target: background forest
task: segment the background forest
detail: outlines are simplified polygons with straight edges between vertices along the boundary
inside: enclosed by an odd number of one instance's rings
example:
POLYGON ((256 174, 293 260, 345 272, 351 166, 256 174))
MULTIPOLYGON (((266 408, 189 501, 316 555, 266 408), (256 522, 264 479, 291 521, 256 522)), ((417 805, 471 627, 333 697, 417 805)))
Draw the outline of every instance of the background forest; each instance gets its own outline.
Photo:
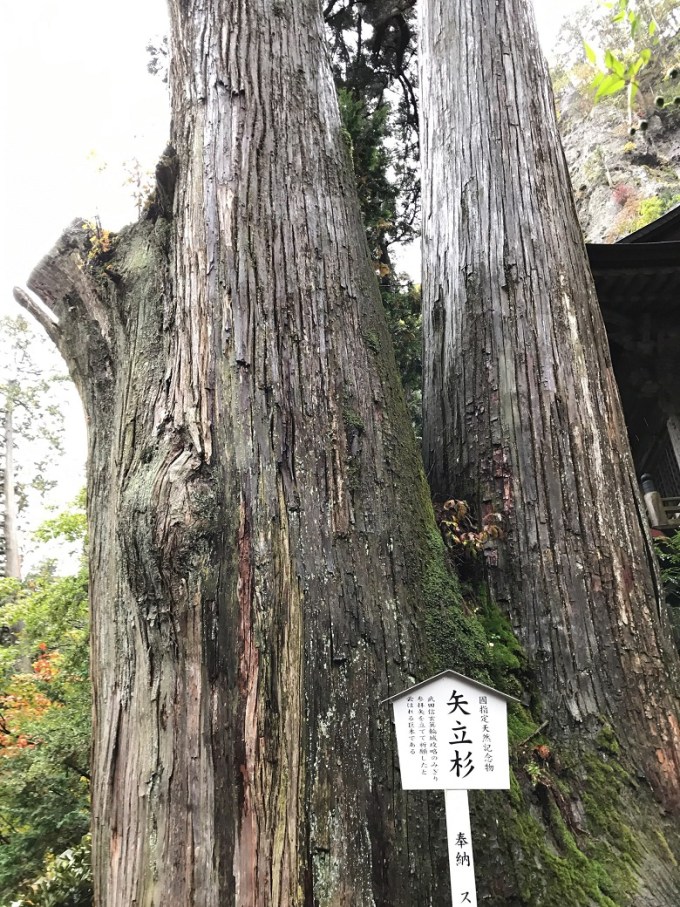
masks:
MULTIPOLYGON (((77 907, 93 903, 89 859, 90 706, 85 503, 82 495, 66 510, 43 521, 29 539, 37 551, 24 575, 0 577, 0 907, 77 907), (64 551, 78 551, 69 562, 64 551)), ((614 241, 654 220, 680 201, 680 6, 670 0, 651 0, 639 8, 643 26, 631 30, 629 19, 615 17, 636 7, 626 3, 605 9, 589 4, 562 27, 552 62, 554 91, 581 224, 587 240, 614 241), (598 85, 612 74, 624 84, 594 100, 598 85), (584 40, 595 51, 584 53, 584 40), (637 83, 631 100, 630 81, 637 83)), ((324 10, 345 137, 351 153, 367 238, 386 313, 415 434, 421 433, 422 331, 419 279, 403 271, 404 263, 416 270, 404 247, 418 239, 420 210, 418 130, 418 85, 413 2, 357 3, 353 0, 328 0, 324 10)), ((30 420, 17 431, 18 462, 24 458, 22 482, 40 495, 54 478, 41 460, 30 463, 29 451, 39 433, 58 446, 54 402, 42 396, 53 375, 25 396, 33 408, 30 420)), ((440 509, 440 526, 462 580, 472 583, 482 567, 477 554, 492 524, 476 525, 462 508, 456 518, 440 509)), ((550 750, 526 713, 516 713, 514 770, 535 786, 543 774, 550 750)), ((525 659, 504 620, 478 603, 488 634, 498 644, 489 671, 522 675, 525 659)), ((680 588, 680 551, 677 540, 662 550, 663 575, 672 592, 680 588)), ((149 66, 163 79, 168 51, 160 40, 149 44, 149 66)), ((16 376, 8 375, 0 387, 4 410, 17 405, 16 376)), ((93 218, 90 230, 93 251, 106 253, 107 228, 93 218)), ((146 174, 132 167, 129 180, 143 215, 146 174)), ((3 325, 5 348, 30 329, 17 322, 3 325)), ((30 536, 24 527, 24 548, 30 536)))

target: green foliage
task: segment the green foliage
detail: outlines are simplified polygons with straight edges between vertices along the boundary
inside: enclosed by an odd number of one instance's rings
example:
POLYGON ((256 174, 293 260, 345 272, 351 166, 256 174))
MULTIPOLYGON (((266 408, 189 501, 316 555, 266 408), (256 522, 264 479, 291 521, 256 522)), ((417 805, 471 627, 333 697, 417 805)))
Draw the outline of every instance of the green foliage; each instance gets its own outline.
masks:
POLYGON ((587 59, 597 70, 592 82, 596 100, 626 91, 629 119, 632 124, 634 102, 640 88, 640 73, 649 64, 652 57, 652 49, 648 47, 639 48, 637 40, 642 32, 652 41, 658 29, 658 25, 653 15, 647 20, 643 20, 640 10, 635 0, 617 0, 617 3, 605 3, 606 7, 615 11, 612 20, 614 24, 622 24, 629 38, 621 52, 605 48, 602 61, 598 60, 596 53, 586 42, 584 46, 587 59))
POLYGON ((381 291, 389 328, 394 346, 395 355, 401 378, 412 423, 418 437, 422 432, 422 311, 421 288, 408 280, 398 280, 391 277, 381 283, 381 291))
POLYGON ((630 226, 631 232, 639 229, 652 223, 672 208, 680 203, 680 194, 668 194, 655 196, 642 200, 639 205, 639 209, 636 217, 630 226))
MULTIPOLYGON (((594 78, 592 85, 597 100, 616 94, 627 89, 629 110, 632 118, 632 106, 639 89, 638 74, 650 61, 652 52, 650 48, 644 48, 641 52, 633 55, 632 61, 628 62, 618 58, 610 49, 604 52, 604 69, 599 71, 594 78)), ((594 51, 589 46, 585 45, 588 59, 595 63, 594 51)))
POLYGON ((680 202, 680 195, 671 189, 667 188, 660 191, 658 195, 651 196, 645 199, 640 199, 634 189, 624 195, 628 196, 618 216, 614 221, 608 235, 608 239, 612 241, 636 231, 652 223, 680 202))
MULTIPOLYGON (((360 204, 370 252, 378 278, 411 420, 418 435, 421 429, 421 311, 420 290, 407 279, 395 274, 391 254, 392 245, 409 242, 416 237, 420 203, 418 132, 416 45, 413 25, 415 0, 374 0, 369 4, 358 4, 353 0, 332 0, 323 7, 331 51, 334 80, 338 91, 343 135, 351 154, 360 204)), ((370 349, 376 350, 377 338, 368 333, 363 336, 370 349)))
POLYGON ((53 349, 44 338, 35 331, 23 317, 0 317, 0 411, 11 412, 16 446, 14 486, 19 512, 26 508, 31 488, 41 495, 54 486, 55 482, 45 478, 47 457, 62 451, 63 419, 55 389, 67 378, 61 371, 62 365, 53 349))
POLYGON ((64 511, 53 518, 45 520, 34 532, 34 537, 39 540, 45 542, 57 539, 63 539, 70 542, 78 541, 84 543, 86 538, 87 526, 85 491, 83 490, 74 502, 73 506, 69 509, 64 511))
POLYGON ((399 195, 405 191, 404 181, 390 179, 389 173, 398 173, 394 153, 387 146, 393 135, 390 123, 391 109, 387 103, 372 104, 341 85, 338 92, 344 134, 351 152, 357 188, 370 252, 380 284, 381 293, 409 411, 417 434, 421 426, 422 344, 421 289, 405 277, 399 278, 393 272, 390 249, 394 243, 408 241, 414 234, 413 224, 406 212, 400 213, 399 195))
MULTIPOLYGON (((613 0, 601 4, 609 13, 609 27, 599 28, 603 49, 599 54, 590 43, 582 42, 591 77, 590 86, 596 101, 625 93, 631 136, 638 130, 646 131, 648 126, 649 98, 643 100, 643 113, 638 112, 638 121, 634 124, 638 95, 644 89, 649 93, 651 80, 657 82, 666 57, 673 53, 677 30, 673 11, 665 2, 643 2, 639 0, 613 0), (649 77, 643 86, 642 76, 648 72, 649 77)), ((658 107, 663 107, 666 99, 662 99, 658 107)))
MULTIPOLYGON (((0 891, 18 896, 25 889, 25 898, 19 904, 78 904, 86 902, 65 896, 70 884, 75 893, 82 887, 82 861, 78 851, 55 860, 49 855, 62 853, 78 845, 89 826, 90 697, 88 635, 87 573, 84 561, 77 575, 58 578, 49 565, 24 582, 0 580, 0 620, 5 630, 0 648, 0 891), (30 880, 42 878, 36 889, 25 888, 30 880)), ((85 534, 81 511, 63 517, 64 531, 74 537, 85 534)), ((44 535, 57 537, 56 519, 44 535)))
POLYGON ((78 846, 68 849, 58 856, 48 855, 45 864, 43 874, 25 886, 19 897, 11 902, 11 907, 90 907, 93 899, 91 862, 91 838, 87 833, 78 846))
MULTIPOLYGON (((414 225, 418 216, 420 199, 418 167, 418 129, 416 43, 413 24, 415 0, 373 0, 369 3, 358 3, 354 0, 330 0, 323 8, 331 51, 334 80, 339 93, 348 92, 355 103, 365 104, 362 114, 372 118, 377 115, 382 133, 379 147, 390 159, 390 188, 395 216, 391 229, 404 240, 414 235, 414 225), (393 148, 396 143, 400 153, 395 154, 393 148)), ((357 148, 357 136, 349 127, 353 148, 357 148)), ((355 160, 355 169, 360 175, 363 171, 355 160)))
POLYGON ((389 106, 385 103, 371 109, 367 102, 341 86, 338 95, 342 122, 351 151, 356 183, 370 250, 374 261, 379 263, 383 254, 383 249, 395 227, 396 211, 396 188, 387 175, 390 159, 385 140, 388 133, 389 106))
POLYGON ((656 551, 661 569, 662 580, 668 600, 672 604, 680 605, 680 531, 676 531, 672 537, 655 539, 656 551))
POLYGON ((394 153, 394 140, 395 136, 391 106, 384 100, 374 101, 341 84, 337 88, 343 131, 351 154, 357 190, 370 252, 378 276, 383 279, 392 273, 389 249, 394 243, 410 241, 414 235, 413 214, 403 210, 399 198, 407 189, 407 180, 401 172, 403 161, 394 153))

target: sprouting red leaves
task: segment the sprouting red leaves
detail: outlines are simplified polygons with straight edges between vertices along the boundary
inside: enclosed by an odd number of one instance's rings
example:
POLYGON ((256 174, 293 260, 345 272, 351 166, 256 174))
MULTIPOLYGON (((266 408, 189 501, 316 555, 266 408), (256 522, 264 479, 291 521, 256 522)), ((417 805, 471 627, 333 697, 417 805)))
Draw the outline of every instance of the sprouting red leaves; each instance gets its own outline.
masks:
POLYGON ((434 504, 437 522, 446 545, 458 558, 468 557, 474 558, 495 540, 502 538, 502 514, 498 512, 489 512, 483 517, 481 530, 471 516, 469 506, 465 500, 450 499, 441 504, 434 504))

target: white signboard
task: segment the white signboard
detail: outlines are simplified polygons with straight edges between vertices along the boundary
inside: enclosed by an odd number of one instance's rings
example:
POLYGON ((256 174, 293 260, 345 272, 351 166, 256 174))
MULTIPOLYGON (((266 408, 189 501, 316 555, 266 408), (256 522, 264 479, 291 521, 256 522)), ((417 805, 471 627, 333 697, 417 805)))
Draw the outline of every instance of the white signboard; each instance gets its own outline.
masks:
POLYGON ((507 696, 452 671, 447 671, 392 698, 403 789, 439 789, 443 790, 506 789, 510 788, 507 725, 507 696))
POLYGON ((393 705, 403 789, 420 790, 441 789, 445 791, 447 831, 451 879, 452 905, 477 905, 471 832, 467 790, 472 789, 506 789, 510 788, 507 725, 507 702, 514 699, 450 669, 388 699, 393 705))

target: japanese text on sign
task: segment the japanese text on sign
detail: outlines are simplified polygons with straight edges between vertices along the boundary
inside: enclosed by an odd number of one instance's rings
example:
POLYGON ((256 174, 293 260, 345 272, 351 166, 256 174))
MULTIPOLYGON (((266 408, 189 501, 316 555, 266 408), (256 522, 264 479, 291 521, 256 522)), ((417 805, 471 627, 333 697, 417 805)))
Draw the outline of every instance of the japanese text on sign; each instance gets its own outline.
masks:
POLYGON ((407 789, 503 789, 509 787, 507 737, 506 703, 504 698, 478 685, 442 675, 393 702, 403 786, 407 789))

